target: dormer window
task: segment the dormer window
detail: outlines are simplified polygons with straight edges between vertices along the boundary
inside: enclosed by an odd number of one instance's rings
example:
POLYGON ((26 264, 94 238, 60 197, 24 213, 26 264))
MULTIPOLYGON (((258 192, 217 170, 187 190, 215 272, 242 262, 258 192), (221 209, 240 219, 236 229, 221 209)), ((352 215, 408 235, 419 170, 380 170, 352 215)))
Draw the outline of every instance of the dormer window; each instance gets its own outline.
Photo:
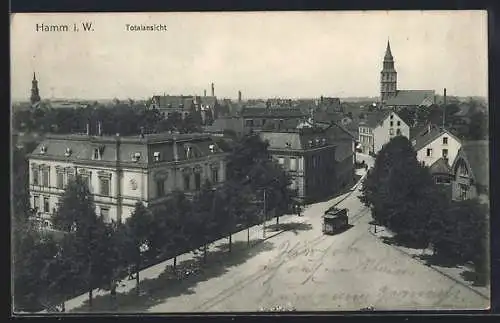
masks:
POLYGON ((322 144, 325 145, 326 145, 326 138, 322 138, 322 144))
POLYGON ((138 152, 134 153, 132 156, 132 160, 136 162, 140 160, 141 154, 138 152))
POLYGON ((313 141, 312 140, 308 140, 310 141, 308 142, 310 147, 314 146, 313 145, 313 141))
POLYGON ((320 144, 320 139, 317 138, 315 141, 317 146, 318 145, 320 144))
POLYGON ((99 150, 98 148, 94 148, 94 152, 93 157, 94 160, 99 160, 100 158, 99 150))
POLYGON ((210 144, 209 147, 210 152, 213 153, 215 152, 215 145, 214 144, 210 144))
POLYGON ((47 151, 47 147, 44 145, 40 147, 40 152, 41 154, 45 154, 47 151))
POLYGON ((160 152, 154 152, 153 157, 154 155, 154 161, 159 162, 160 160, 160 152))
POLYGON ((71 156, 72 151, 71 148, 66 148, 65 152, 65 156, 67 157, 71 156))

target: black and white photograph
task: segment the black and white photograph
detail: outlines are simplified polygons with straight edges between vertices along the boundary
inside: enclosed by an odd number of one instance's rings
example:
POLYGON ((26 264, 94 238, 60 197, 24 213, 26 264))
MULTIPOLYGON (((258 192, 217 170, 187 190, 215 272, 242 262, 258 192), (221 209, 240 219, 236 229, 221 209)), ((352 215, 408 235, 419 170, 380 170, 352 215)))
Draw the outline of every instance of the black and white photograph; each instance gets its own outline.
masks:
POLYGON ((430 311, 437 310, 484 310, 490 308, 490 241, 488 55, 488 13, 480 10, 442 11, 304 11, 101 13, 19 13, 10 15, 11 115, 11 312, 16 315, 222 313, 430 311))

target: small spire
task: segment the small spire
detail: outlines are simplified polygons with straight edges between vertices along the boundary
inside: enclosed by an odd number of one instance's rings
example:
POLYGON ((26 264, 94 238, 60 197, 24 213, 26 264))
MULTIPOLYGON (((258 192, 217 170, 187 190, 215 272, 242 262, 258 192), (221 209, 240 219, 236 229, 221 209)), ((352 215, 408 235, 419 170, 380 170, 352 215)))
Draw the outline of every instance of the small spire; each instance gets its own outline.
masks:
POLYGON ((386 51, 384 59, 388 60, 392 60, 393 58, 391 51, 390 44, 390 43, 389 39, 388 39, 386 51))
POLYGON ((36 81, 36 72, 34 72, 33 75, 33 80, 36 81))

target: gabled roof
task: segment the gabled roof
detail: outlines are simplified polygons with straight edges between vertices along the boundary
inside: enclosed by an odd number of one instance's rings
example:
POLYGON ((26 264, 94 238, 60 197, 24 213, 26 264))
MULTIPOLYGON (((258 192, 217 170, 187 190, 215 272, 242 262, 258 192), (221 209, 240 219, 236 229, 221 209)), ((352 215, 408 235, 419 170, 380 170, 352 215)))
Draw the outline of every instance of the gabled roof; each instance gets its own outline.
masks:
POLYGON ((398 90, 396 96, 389 98, 386 102, 386 106, 429 106, 434 103, 434 99, 435 91, 433 90, 398 90))
POLYGON ((461 156, 461 150, 465 155, 467 160, 472 170, 473 175, 477 183, 484 186, 489 186, 489 142, 486 140, 482 140, 478 141, 472 141, 464 142, 459 152, 457 156, 461 156))
POLYGON ((415 142, 414 147, 415 151, 418 151, 436 139, 440 136, 445 133, 459 142, 461 142, 461 140, 459 139, 446 129, 433 125, 429 125, 427 129, 423 131, 414 138, 415 142))
POLYGON ((431 174, 449 174, 451 170, 451 169, 448 164, 448 162, 442 157, 437 160, 430 166, 430 170, 431 174))

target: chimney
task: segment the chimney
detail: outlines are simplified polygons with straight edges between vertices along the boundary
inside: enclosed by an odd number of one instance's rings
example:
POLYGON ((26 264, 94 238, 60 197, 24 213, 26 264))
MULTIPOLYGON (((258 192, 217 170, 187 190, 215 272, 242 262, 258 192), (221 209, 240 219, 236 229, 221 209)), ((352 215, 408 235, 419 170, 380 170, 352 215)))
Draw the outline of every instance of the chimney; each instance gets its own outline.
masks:
POLYGON ((241 103, 242 99, 242 95, 241 91, 238 91, 238 102, 241 103))
POLYGON ((207 93, 205 88, 204 93, 205 98, 206 97, 206 93, 207 93))
POLYGON ((86 132, 87 136, 90 136, 90 126, 87 122, 86 127, 86 132))
POLYGON ((442 123, 442 127, 444 130, 446 123, 445 124, 446 111, 446 100, 447 102, 446 93, 446 88, 444 88, 444 97, 443 102, 444 100, 443 109, 443 114, 442 118, 443 118, 442 123))
POLYGON ((98 135, 101 136, 102 136, 102 126, 101 121, 98 121, 98 135))
POLYGON ((214 89, 214 83, 211 83, 211 95, 214 96, 215 96, 214 89))
POLYGON ((144 128, 142 125, 140 128, 140 138, 144 138, 144 128))
POLYGON ((320 102, 322 105, 324 101, 324 97, 322 95, 320 98, 320 102))

